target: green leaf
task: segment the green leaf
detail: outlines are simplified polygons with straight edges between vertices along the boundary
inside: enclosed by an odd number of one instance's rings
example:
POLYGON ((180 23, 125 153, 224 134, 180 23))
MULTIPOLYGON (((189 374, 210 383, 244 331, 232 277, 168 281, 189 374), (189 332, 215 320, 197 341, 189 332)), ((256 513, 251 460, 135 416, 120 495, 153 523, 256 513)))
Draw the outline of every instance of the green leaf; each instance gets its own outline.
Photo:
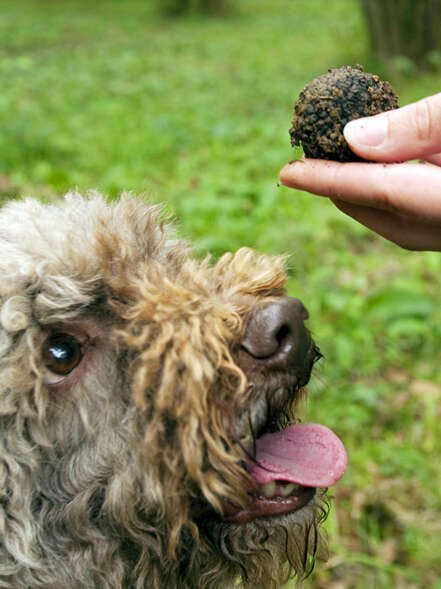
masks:
POLYGON ((385 289, 371 296, 366 303, 366 310, 369 318, 380 320, 388 320, 392 321, 400 318, 409 317, 413 317, 428 318, 436 309, 435 302, 417 291, 394 289, 385 289))

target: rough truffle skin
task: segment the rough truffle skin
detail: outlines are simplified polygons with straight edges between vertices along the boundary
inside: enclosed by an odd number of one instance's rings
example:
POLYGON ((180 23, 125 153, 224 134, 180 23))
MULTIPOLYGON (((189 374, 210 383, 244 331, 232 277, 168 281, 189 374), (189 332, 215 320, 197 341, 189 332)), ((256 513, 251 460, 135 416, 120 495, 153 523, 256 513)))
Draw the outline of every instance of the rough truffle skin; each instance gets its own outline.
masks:
POLYGON ((333 160, 344 162, 357 161, 361 159, 351 151, 343 136, 343 128, 351 120, 398 108, 398 98, 390 84, 381 80, 378 76, 363 72, 362 66, 358 65, 354 67, 346 66, 336 69, 330 69, 327 73, 316 78, 302 90, 294 107, 294 117, 290 133, 292 146, 302 145, 306 157, 333 160))

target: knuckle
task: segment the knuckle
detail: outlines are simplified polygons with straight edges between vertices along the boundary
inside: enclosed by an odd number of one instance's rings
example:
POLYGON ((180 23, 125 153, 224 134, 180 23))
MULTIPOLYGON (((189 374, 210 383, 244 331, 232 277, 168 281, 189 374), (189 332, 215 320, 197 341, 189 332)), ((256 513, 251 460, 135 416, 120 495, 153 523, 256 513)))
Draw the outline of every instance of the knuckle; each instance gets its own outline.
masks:
POLYGON ((395 205, 394 200, 391 195, 388 191, 382 188, 377 188, 372 195, 371 200, 371 204, 374 208, 391 212, 395 210, 395 205))
POLYGON ((345 180, 344 173, 344 169, 341 164, 337 164, 329 167, 327 177, 326 187, 324 191, 326 195, 332 199, 338 199, 341 197, 342 189, 341 187, 345 180))
POLYGON ((383 169, 384 174, 376 174, 370 185, 369 205, 376 209, 392 212, 395 212, 399 207, 396 200, 399 200, 396 188, 391 181, 390 168, 383 169))
MULTIPOLYGON (((430 100, 424 99, 415 104, 415 122, 416 134, 419 141, 423 143, 430 141, 433 136, 434 124, 437 114, 433 111, 435 110, 430 100)), ((441 113, 437 113, 439 117, 441 113)))

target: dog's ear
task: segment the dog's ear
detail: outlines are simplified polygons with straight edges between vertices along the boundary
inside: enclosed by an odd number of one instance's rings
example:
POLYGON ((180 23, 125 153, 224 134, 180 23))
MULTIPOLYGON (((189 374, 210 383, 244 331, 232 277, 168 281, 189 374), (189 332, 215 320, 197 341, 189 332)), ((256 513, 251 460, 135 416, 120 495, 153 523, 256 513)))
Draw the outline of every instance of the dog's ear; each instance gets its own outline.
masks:
MULTIPOLYGON (((34 426, 39 422, 37 368, 41 334, 39 328, 33 324, 31 302, 17 279, 14 293, 11 284, 3 286, 3 296, 0 300, 0 502, 0 585, 15 587, 17 580, 17 570, 26 571, 23 583, 29 586, 37 585, 40 572, 38 541, 38 525, 35 511, 37 507, 33 475, 39 468, 41 447, 45 444, 44 438, 38 439, 39 428, 34 426)), ((8 276, 3 276, 4 280, 8 280, 8 276)))
MULTIPOLYGON (((22 361, 27 347, 17 331, 8 332, 3 327, 0 331, 0 370, 2 377, 0 384, 0 561, 0 585, 11 587, 15 585, 17 568, 26 572, 29 587, 37 583, 33 570, 38 576, 39 563, 37 545, 38 530, 34 510, 35 497, 33 493, 32 473, 36 468, 39 450, 37 445, 30 440, 28 416, 34 413, 30 405, 30 394, 22 388, 26 380, 26 371, 22 361)), ((3 323, 14 329, 23 324, 25 320, 17 310, 12 312, 13 306, 12 302, 8 305, 4 305, 0 313, 3 323)))
MULTIPOLYGON (((32 510, 34 498, 32 492, 31 472, 35 466, 34 450, 19 431, 21 420, 14 416, 0 415, 0 525, 1 529, 0 560, 2 564, 0 574, 0 583, 7 583, 3 586, 13 586, 17 567, 28 571, 29 580, 34 577, 32 571, 40 568, 36 547, 37 530, 35 516, 32 510)), ((30 581, 29 587, 34 584, 30 581)))

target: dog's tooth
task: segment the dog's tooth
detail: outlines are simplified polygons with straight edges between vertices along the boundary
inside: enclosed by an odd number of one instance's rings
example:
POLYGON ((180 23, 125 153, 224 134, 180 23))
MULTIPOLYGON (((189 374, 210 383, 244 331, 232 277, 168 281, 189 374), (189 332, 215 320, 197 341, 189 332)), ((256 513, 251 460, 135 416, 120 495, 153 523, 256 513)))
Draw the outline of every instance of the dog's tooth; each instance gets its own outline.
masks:
POLYGON ((280 495, 285 497, 289 495, 294 489, 299 487, 300 486, 293 483, 291 483, 284 485, 280 485, 279 488, 280 495))
POLYGON ((263 495, 267 497, 271 497, 275 494, 276 488, 276 481, 272 481, 267 483, 260 486, 260 489, 263 495))

